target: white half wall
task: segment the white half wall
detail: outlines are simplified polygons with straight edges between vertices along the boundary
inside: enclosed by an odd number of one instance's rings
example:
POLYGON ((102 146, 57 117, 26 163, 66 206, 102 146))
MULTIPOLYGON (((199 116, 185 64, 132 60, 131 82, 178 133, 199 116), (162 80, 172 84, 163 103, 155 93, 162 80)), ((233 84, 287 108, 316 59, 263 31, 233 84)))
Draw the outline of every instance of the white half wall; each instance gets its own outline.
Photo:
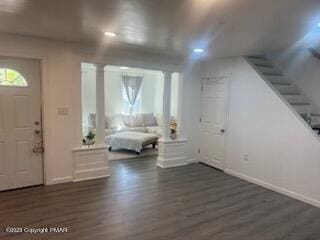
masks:
POLYGON ((229 120, 227 132, 226 161, 225 171, 230 174, 237 176, 320 207, 320 190, 319 186, 320 178, 320 140, 306 127, 304 122, 295 115, 243 58, 231 58, 205 62, 203 65, 202 74, 209 76, 231 74, 231 90, 229 120), (248 160, 243 156, 248 154, 248 160))

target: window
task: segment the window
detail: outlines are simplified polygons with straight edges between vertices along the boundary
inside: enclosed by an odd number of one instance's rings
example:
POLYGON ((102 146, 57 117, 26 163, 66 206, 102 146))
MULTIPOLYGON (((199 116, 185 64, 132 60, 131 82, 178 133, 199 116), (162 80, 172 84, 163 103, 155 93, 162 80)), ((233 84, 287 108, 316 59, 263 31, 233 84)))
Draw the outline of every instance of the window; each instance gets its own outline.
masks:
MULTIPOLYGON (((130 114, 130 112, 131 105, 128 98, 126 91, 126 90, 123 84, 122 85, 122 113, 125 114, 130 114)), ((132 111, 131 113, 140 113, 141 111, 141 95, 142 89, 140 89, 136 100, 134 106, 132 107, 132 111)))
POLYGON ((0 68, 0 86, 13 86, 24 87, 28 86, 27 82, 23 76, 18 72, 12 69, 6 68, 0 68))

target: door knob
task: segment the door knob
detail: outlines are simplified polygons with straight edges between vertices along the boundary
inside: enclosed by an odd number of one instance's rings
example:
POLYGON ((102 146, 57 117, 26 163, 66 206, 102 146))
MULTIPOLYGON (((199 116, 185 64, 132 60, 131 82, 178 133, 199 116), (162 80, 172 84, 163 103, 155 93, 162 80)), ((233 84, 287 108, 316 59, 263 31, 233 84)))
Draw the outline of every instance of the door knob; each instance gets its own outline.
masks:
POLYGON ((33 132, 38 135, 41 133, 41 130, 37 129, 33 132))

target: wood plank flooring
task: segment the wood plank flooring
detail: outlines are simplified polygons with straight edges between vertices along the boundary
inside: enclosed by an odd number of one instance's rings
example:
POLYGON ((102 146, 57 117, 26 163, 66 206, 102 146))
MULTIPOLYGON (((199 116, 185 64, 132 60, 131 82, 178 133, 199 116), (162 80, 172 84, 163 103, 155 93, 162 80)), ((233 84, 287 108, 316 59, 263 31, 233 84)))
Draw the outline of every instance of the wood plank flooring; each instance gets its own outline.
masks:
POLYGON ((179 240, 309 240, 320 240, 320 209, 227 175, 222 172, 201 164, 193 164, 182 167, 167 169, 160 169, 155 166, 155 159, 146 158, 142 159, 111 162, 112 178, 48 186, 41 186, 4 192, 0 192, 0 239, 21 240, 45 239, 70 240, 179 240), (8 226, 30 228, 68 227, 68 233, 51 233, 39 234, 17 233, 6 233, 4 229, 8 226))

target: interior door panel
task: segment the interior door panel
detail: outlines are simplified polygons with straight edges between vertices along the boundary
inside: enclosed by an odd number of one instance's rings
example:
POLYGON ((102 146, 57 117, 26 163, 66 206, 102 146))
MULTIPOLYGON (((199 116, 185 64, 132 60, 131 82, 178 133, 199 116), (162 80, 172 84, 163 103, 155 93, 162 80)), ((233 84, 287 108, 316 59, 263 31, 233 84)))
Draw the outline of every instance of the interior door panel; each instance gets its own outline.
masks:
POLYGON ((226 120, 227 118, 227 106, 229 93, 228 91, 229 81, 229 77, 214 77, 203 79, 202 84, 202 104, 201 108, 200 147, 199 149, 200 161, 204 163, 219 169, 223 169, 224 165, 226 120))

